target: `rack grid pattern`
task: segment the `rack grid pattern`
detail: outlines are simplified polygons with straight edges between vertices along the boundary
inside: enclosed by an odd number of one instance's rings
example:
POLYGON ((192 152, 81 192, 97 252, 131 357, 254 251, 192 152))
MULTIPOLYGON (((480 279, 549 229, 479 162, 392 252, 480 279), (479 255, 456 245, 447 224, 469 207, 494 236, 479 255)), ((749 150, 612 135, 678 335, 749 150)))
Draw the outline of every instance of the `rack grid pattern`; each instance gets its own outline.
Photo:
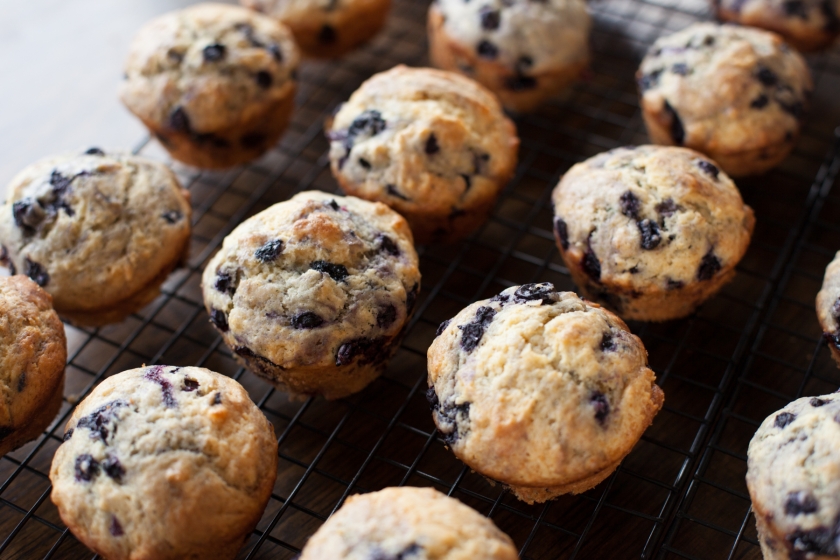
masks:
MULTIPOLYGON (((368 76, 399 63, 425 65, 425 0, 397 0, 387 29, 371 45, 339 62, 306 64, 301 70, 298 111, 281 143, 257 163, 225 172, 202 172, 175 165, 176 171, 192 195, 194 231, 189 262, 170 277, 157 301, 121 323, 98 329, 67 328, 69 355, 65 403, 57 420, 41 438, 0 459, 0 559, 96 558, 66 530, 49 498, 49 465, 73 406, 104 377, 146 363, 205 366, 238 379, 274 425, 281 446, 277 482, 265 514, 240 553, 240 558, 293 559, 311 535, 349 495, 395 485, 433 486, 484 513, 515 540, 523 559, 623 558, 756 559, 761 558, 744 481, 747 443, 763 417, 796 397, 833 391, 840 385, 840 374, 823 345, 813 306, 824 268, 840 245, 840 199, 830 191, 840 168, 840 144, 832 127, 840 122, 840 53, 838 49, 808 58, 815 75, 814 106, 794 155, 768 176, 737 181, 758 219, 753 242, 735 280, 689 319, 665 324, 631 323, 631 330, 642 337, 666 397, 665 408, 616 473, 590 492, 528 507, 468 469, 451 455, 434 429, 425 396, 425 353, 438 324, 471 302, 523 282, 550 281, 561 289, 575 289, 552 241, 549 195, 569 165, 609 148, 646 142, 633 77, 645 49, 656 37, 709 17, 705 0, 592 0, 594 64, 588 77, 562 101, 516 121, 522 140, 519 166, 485 227, 458 245, 420 247, 423 286, 417 310, 401 348, 384 376, 358 395, 338 402, 292 401, 238 366, 207 321, 198 284, 203 266, 229 232, 245 218, 304 189, 337 190, 328 168, 322 121, 368 76)), ((145 139, 134 151, 167 162, 160 146, 145 139)))

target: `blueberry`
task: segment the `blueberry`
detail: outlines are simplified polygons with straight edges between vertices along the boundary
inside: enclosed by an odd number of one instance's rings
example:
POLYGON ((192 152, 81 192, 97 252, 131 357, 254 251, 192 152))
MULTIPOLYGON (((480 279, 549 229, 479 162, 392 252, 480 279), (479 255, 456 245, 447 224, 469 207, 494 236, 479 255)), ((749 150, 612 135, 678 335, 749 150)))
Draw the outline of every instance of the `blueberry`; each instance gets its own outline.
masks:
POLYGON ((684 285, 683 281, 675 280, 668 278, 666 281, 666 289, 669 290, 673 290, 682 288, 684 285))
POLYGON ((600 279, 601 271, 601 266, 599 260, 590 247, 589 247, 581 262, 581 266, 584 272, 594 280, 598 281, 600 279))
POLYGON ((411 314, 413 312, 416 302, 420 287, 418 282, 409 291, 406 296, 406 302, 407 314, 411 314))
POLYGON ((836 541, 837 535, 834 534, 836 530, 832 531, 826 527, 821 526, 810 530, 797 530, 788 535, 787 539, 796 557, 792 553, 791 558, 796 558, 796 560, 804 560, 811 555, 806 556, 804 553, 812 553, 822 555, 835 556, 838 552, 836 541))
POLYGON ((214 394, 213 405, 217 405, 221 404, 222 400, 220 392, 217 392, 214 394))
POLYGON ((34 233, 36 228, 41 224, 46 217, 46 213, 37 201, 29 196, 13 203, 12 208, 13 217, 16 225, 24 231, 24 233, 30 235, 34 233))
POLYGON ((631 218, 637 219, 641 204, 639 199, 630 191, 626 191, 621 195, 619 200, 621 212, 624 215, 631 218))
POLYGON ((425 146, 425 153, 429 155, 433 155, 440 151, 440 148, 437 141, 435 134, 431 133, 427 139, 425 146))
POLYGON ((238 282, 231 275, 231 274, 225 271, 218 271, 214 285, 214 287, 217 291, 233 296, 236 290, 238 282))
POLYGON ((33 261, 26 257, 24 263, 24 274, 33 280, 37 284, 42 287, 45 287, 49 282, 50 276, 44 267, 38 263, 33 261))
POLYGON ((272 44, 265 48, 272 54, 274 59, 278 62, 282 62, 284 58, 282 51, 278 44, 272 44))
POLYGON ((255 251, 254 255, 257 260, 263 263, 268 263, 274 261, 282 252, 284 248, 284 242, 279 239, 274 239, 266 242, 255 251))
POLYGON ((465 192, 469 190, 471 187, 471 179, 469 175, 465 174, 461 174, 461 176, 465 183, 465 192))
POLYGON ((641 238, 641 247, 645 250, 653 250, 660 244, 662 239, 658 224, 654 221, 649 219, 645 219, 637 222, 637 226, 640 232, 641 238))
POLYGON ((26 370, 22 371, 19 378, 18 379, 17 388, 16 386, 18 394, 19 393, 23 391, 26 385, 26 370))
POLYGON ((617 348, 613 335, 609 332, 603 334, 599 346, 602 351, 615 351, 617 348))
POLYGON ((194 379, 190 378, 184 378, 184 383, 181 390, 185 392, 192 392, 197 390, 200 386, 198 381, 194 379))
POLYGON ((348 341, 340 345, 336 353, 335 362, 337 366, 341 366, 349 364, 358 359, 360 364, 365 364, 372 363, 379 360, 385 353, 385 338, 370 339, 364 338, 356 338, 348 341))
POLYGON ((169 224, 175 224, 183 218, 183 214, 177 210, 173 210, 164 213, 161 217, 169 224))
POLYGON ((389 304, 379 309, 376 319, 378 328, 387 329, 393 324, 397 317, 397 311, 394 305, 389 304))
POLYGON ((115 455, 107 454, 105 459, 102 461, 101 466, 106 475, 118 482, 122 482, 122 478, 125 473, 125 470, 121 463, 115 455))
POLYGON ((50 177, 50 183, 53 188, 53 192, 57 195, 65 193, 75 177, 68 177, 55 170, 53 170, 50 177))
POLYGON ((491 59, 495 59, 498 55, 498 48, 492 43, 486 40, 483 40, 478 43, 476 50, 478 55, 484 58, 491 59))
POLYGON ((446 329, 451 323, 451 319, 446 319, 448 320, 443 321, 438 327, 436 331, 435 338, 439 337, 446 329))
POLYGON ((785 513, 792 516, 796 516, 802 514, 815 513, 819 508, 819 504, 816 498, 808 492, 802 491, 789 493, 784 505, 785 513))
POLYGON ((815 397, 810 399, 809 404, 814 407, 819 407, 823 406, 829 402, 830 401, 828 401, 815 397))
POLYGON ((477 309, 476 315, 472 322, 457 327, 463 331, 460 342, 461 348, 466 352, 471 352, 477 347, 481 340, 485 330, 492 321, 496 312, 492 307, 482 306, 477 309))
POLYGON ((124 530, 120 523, 116 517, 117 516, 112 516, 111 523, 109 529, 110 534, 115 537, 119 537, 124 535, 124 530))
POLYGON ((547 282, 545 283, 535 283, 525 284, 518 287, 514 293, 515 301, 518 303, 526 301, 539 300, 546 303, 553 303, 552 295, 556 292, 553 284, 547 282))
POLYGON ((448 445, 452 445, 464 435, 469 425, 469 412, 471 403, 468 402, 457 405, 450 401, 443 403, 440 402, 435 390, 434 385, 427 390, 426 397, 437 422, 438 428, 443 436, 444 442, 448 445))
POLYGON ((530 70, 533 66, 533 59, 531 56, 523 55, 518 58, 515 64, 515 68, 517 73, 521 75, 530 70))
POLYGON ((324 44, 331 44, 336 42, 337 36, 336 30, 332 26, 324 24, 321 29, 318 36, 318 41, 324 44))
POLYGON ((751 108, 759 109, 763 108, 768 105, 769 101, 768 96, 761 94, 753 100, 750 104, 751 108))
POLYGON ((87 155, 91 155, 104 156, 105 152, 101 149, 97 147, 92 147, 90 148, 83 153, 87 155))
POLYGON ((776 74, 771 70, 765 66, 759 65, 757 68, 756 76, 759 81, 764 85, 770 87, 775 86, 778 82, 778 78, 776 74))
POLYGON ((291 319, 291 324, 294 329, 312 329, 320 327, 324 323, 324 319, 315 313, 308 311, 297 314, 291 319))
POLYGON ((557 237, 560 241, 561 246, 563 250, 567 250, 569 246, 568 231, 567 224, 563 219, 559 217, 554 217, 554 230, 557 237))
POLYGON ((689 72, 687 64, 683 63, 675 63, 671 68, 672 72, 679 75, 686 76, 689 72))
POLYGON ((480 9, 480 15, 481 27, 486 30, 495 30, 499 28, 500 24, 500 12, 492 9, 488 6, 486 6, 480 9))
POLYGON ((593 406, 595 413, 594 417, 599 424, 604 425, 606 419, 610 412, 610 406, 606 395, 599 391, 594 391, 590 397, 590 404, 593 406))
POLYGON ((358 161, 359 165, 365 169, 365 170, 369 170, 373 167, 372 166, 369 161, 363 158, 359 158, 358 161))
POLYGON ((379 243, 379 250, 387 253, 395 257, 400 255, 400 250, 396 242, 388 236, 384 234, 377 235, 377 239, 379 243))
POLYGON ((521 74, 517 74, 514 76, 506 78, 505 82, 505 86, 512 91, 522 91, 534 89, 537 87, 537 79, 531 76, 521 74))
POLYGON ((266 89, 271 87, 273 80, 273 76, 267 71, 258 71, 255 76, 256 81, 259 86, 266 89))
POLYGON ((796 416, 795 414, 787 412, 783 412, 776 415, 774 423, 775 427, 782 429, 788 425, 795 420, 796 416))
POLYGON ((668 198, 655 205, 655 209, 657 213, 663 216, 669 216, 675 213, 679 208, 675 203, 672 198, 668 198))
POLYGON ((782 8, 786 15, 791 16, 795 16, 805 20, 809 19, 808 18, 807 8, 802 0, 787 0, 782 4, 782 8))
POLYGON ((719 173, 719 168, 710 162, 699 158, 696 162, 697 166, 708 175, 717 181, 719 173))
POLYGON ((204 61, 209 62, 215 62, 220 60, 224 58, 226 53, 226 47, 221 44, 212 44, 205 47, 202 52, 203 57, 204 61))
POLYGON ((74 433, 74 428, 71 428, 65 432, 63 436, 63 442, 65 442, 71 439, 74 433))
POLYGON ((99 463, 89 454, 81 454, 76 458, 75 465, 75 478, 77 482, 86 481, 84 482, 89 482, 99 474, 99 463))
POLYGON ((325 204, 330 208, 335 211, 339 211, 340 210, 340 206, 338 204, 335 199, 331 199, 330 201, 325 204))
POLYGON ((177 406, 177 402, 173 396, 171 383, 161 376, 164 370, 164 366, 153 366, 148 368, 144 376, 144 378, 160 385, 162 393, 162 402, 166 408, 173 408, 177 406))
POLYGON ((81 429, 88 428, 91 432, 89 436, 92 439, 100 439, 107 444, 109 435, 116 432, 117 410, 128 405, 125 401, 120 400, 116 400, 105 404, 88 415, 81 418, 76 424, 75 429, 81 429))
POLYGON ((696 275, 698 280, 710 280, 715 274, 721 270, 721 264, 718 258, 713 253, 711 248, 702 258, 696 275))
POLYGON ((677 145, 682 145, 685 138, 685 131, 681 120, 675 109, 666 101, 664 103, 664 111, 669 114, 671 122, 670 127, 670 132, 673 139, 677 145))
POLYGON ((386 122, 381 116, 381 112, 374 110, 367 110, 362 113, 353 121, 348 129, 347 134, 349 139, 355 138, 356 136, 365 135, 375 136, 381 132, 386 128, 386 122))
POLYGON ((248 149, 254 149, 262 147, 267 142, 267 138, 264 134, 256 132, 252 132, 245 135, 240 138, 240 142, 242 146, 248 149))
POLYGON ((395 185, 391 184, 386 184, 386 192, 390 195, 395 197, 406 201, 410 200, 409 198, 398 191, 395 185))
POLYGON ((645 92, 658 84, 660 75, 662 74, 663 69, 658 69, 646 74, 642 75, 638 80, 637 84, 641 92, 645 92))
POLYGON ((169 117, 169 127, 177 132, 186 133, 190 133, 190 120, 185 110, 179 106, 172 111, 169 117))
POLYGON ((328 275, 337 282, 345 281, 349 274, 349 273, 345 266, 340 264, 336 264, 321 260, 317 260, 310 263, 310 269, 312 269, 328 275))

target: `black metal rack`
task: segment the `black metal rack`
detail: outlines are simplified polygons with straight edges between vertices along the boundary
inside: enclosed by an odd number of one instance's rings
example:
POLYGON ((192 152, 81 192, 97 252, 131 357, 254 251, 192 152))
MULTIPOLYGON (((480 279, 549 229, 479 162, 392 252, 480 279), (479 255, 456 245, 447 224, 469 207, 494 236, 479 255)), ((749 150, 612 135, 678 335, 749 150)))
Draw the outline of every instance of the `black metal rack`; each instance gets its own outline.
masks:
MULTIPOLYGON (((422 292, 405 342, 384 376, 358 395, 335 403, 317 399, 294 403, 237 365, 206 319, 199 287, 201 270, 227 233, 247 217, 304 189, 337 190, 329 171, 322 120, 366 78, 399 63, 418 65, 426 63, 425 0, 397 0, 387 29, 366 48, 340 61, 302 66, 298 108, 288 132, 274 150, 254 164, 226 172, 202 172, 178 166, 174 167, 192 194, 194 231, 188 265, 170 276, 159 299, 122 323, 95 330, 67 327, 69 352, 66 397, 60 416, 44 436, 0 460, 0 559, 89 558, 93 555, 66 530, 49 498, 48 469, 73 405, 106 376, 146 363, 205 366, 238 379, 273 423, 281 445, 277 484, 261 521, 242 550, 240 558, 293 558, 311 535, 349 494, 402 484, 434 486, 486 514, 516 541, 523 559, 616 558, 760 559, 760 554, 744 480, 747 444, 758 424, 767 415, 800 395, 830 392, 840 387, 840 373, 823 346, 813 306, 824 268, 840 245, 840 198, 830 192, 840 168, 840 149, 832 128, 840 122, 840 53, 837 49, 809 58, 816 84, 812 110, 795 153, 780 168, 762 177, 737 181, 746 201, 755 209, 758 227, 735 280, 691 318, 678 322, 629 325, 643 339, 666 396, 665 408, 614 476, 587 493, 527 507, 471 471, 454 458, 436 435, 425 398, 425 353, 438 324, 469 303, 521 282, 548 281, 563 289, 575 289, 552 240, 549 192, 571 164, 609 148, 646 142, 633 75, 647 45, 657 37, 709 16, 705 0, 592 0, 594 62, 590 75, 564 101, 517 120, 522 142, 518 172, 501 197, 490 221, 475 235, 459 245, 421 247, 422 292)), ((168 160, 159 145, 145 140, 136 150, 149 157, 168 160)))

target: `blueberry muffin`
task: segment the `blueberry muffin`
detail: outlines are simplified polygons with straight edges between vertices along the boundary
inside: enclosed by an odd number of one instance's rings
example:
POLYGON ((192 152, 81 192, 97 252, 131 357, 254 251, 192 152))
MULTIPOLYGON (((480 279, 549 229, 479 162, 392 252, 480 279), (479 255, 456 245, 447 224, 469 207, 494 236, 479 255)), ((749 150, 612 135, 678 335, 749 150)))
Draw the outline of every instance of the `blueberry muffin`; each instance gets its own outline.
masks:
POLYGON ((374 37, 385 24, 392 0, 239 0, 243 5, 267 14, 285 24, 291 31, 297 44, 305 56, 322 58, 339 56, 364 44, 374 37))
POLYGON ((840 395, 835 394, 800 398, 764 420, 749 445, 747 483, 755 517, 764 560, 826 560, 840 557, 840 424, 840 395))
POLYGON ((453 242, 473 232, 487 219, 499 193, 513 174, 519 142, 514 124, 505 116, 495 96, 478 83, 454 73, 422 68, 416 69, 400 65, 367 80, 338 111, 328 128, 332 171, 345 193, 369 200, 383 202, 397 211, 407 219, 418 243, 445 241, 453 242))
POLYGON ((836 0, 712 0, 712 6, 720 20, 766 29, 782 35, 788 43, 803 51, 811 51, 823 49, 832 45, 840 34, 840 1, 836 0))
POLYGON ((602 303, 627 320, 662 321, 686 317, 734 277, 736 265, 747 251, 754 225, 753 211, 743 201, 733 181, 707 157, 688 149, 656 146, 639 146, 611 150, 572 166, 553 191, 554 232, 557 245, 572 277, 586 298, 602 303))
POLYGON ((209 262, 203 274, 202 285, 205 305, 212 321, 240 363, 284 391, 300 396, 321 395, 334 400, 359 391, 379 375, 395 351, 416 303, 420 285, 420 273, 409 227, 403 218, 382 204, 313 191, 299 194, 248 219, 225 238, 222 249, 209 262))
POLYGON ((618 317, 595 304, 584 301, 571 292, 556 292, 551 283, 510 287, 491 299, 475 302, 441 325, 428 352, 428 396, 435 424, 453 453, 475 471, 508 487, 516 497, 528 503, 542 502, 566 493, 581 493, 595 486, 612 473, 631 450, 663 404, 664 395, 655 382, 655 375, 647 366, 647 353, 640 339, 632 334, 618 317))
POLYGON ((150 22, 139 31, 132 44, 125 66, 125 78, 120 88, 120 97, 125 106, 143 122, 175 159, 190 165, 207 168, 223 168, 247 162, 258 157, 274 145, 288 124, 292 112, 296 87, 295 76, 299 55, 291 33, 286 27, 271 18, 241 7, 206 3, 163 15, 150 22))
POLYGON ((466 505, 431 488, 395 487, 367 494, 350 496, 339 510, 327 520, 309 540, 302 552, 301 560, 518 560, 518 555, 511 539, 496 527, 494 523, 466 505))
POLYGON ((840 252, 838 252, 833 260, 826 269, 822 287, 816 298, 816 308, 818 319, 823 331, 825 341, 831 352, 833 358, 840 364, 840 252))
POLYGON ((22 170, 8 186, 6 203, 0 207, 0 256, 11 271, 25 274, 52 295, 55 308, 63 317, 80 324, 100 324, 117 320, 147 304, 158 295, 160 284, 185 255, 190 236, 190 209, 187 192, 182 189, 175 175, 165 165, 139 157, 92 148, 83 154, 59 156, 38 162, 22 170))
POLYGON ((52 307, 51 297, 28 277, 19 275, 0 278, 0 394, 0 457, 40 435, 57 415, 62 401, 66 355, 66 343, 64 327, 52 307))
POLYGON ((545 101, 564 91, 588 66, 591 21, 584 0, 492 0, 469 2, 462 0, 437 0, 429 7, 428 26, 431 62, 437 67, 462 73, 477 80, 495 93, 508 110, 519 112, 532 111, 545 101))
POLYGON ((62 519, 77 539, 108 560, 233 559, 261 516, 271 494, 276 475, 278 447, 272 426, 238 382, 207 369, 191 367, 151 366, 122 372, 103 381, 79 404, 67 424, 63 443, 57 450, 51 466, 52 498, 62 519))
POLYGON ((656 41, 648 51, 637 74, 644 120, 651 140, 656 144, 686 146, 704 153, 716 161, 722 169, 732 176, 760 174, 779 164, 791 151, 801 128, 801 121, 812 87, 810 72, 802 56, 787 47, 779 36, 770 32, 727 24, 699 23, 656 41))

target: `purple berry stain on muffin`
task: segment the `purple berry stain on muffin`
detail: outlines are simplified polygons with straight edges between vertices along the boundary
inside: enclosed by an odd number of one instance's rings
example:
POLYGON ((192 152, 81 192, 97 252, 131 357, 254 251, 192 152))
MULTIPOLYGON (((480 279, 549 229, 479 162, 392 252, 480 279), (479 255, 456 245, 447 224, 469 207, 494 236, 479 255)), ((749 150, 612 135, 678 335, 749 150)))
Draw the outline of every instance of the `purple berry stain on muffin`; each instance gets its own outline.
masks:
POLYGON ((119 537, 124 535, 124 530, 122 526, 118 520, 117 517, 112 515, 110 524, 109 529, 110 534, 115 537, 119 537))
POLYGON ((254 255, 257 260, 263 263, 268 263, 274 261, 282 252, 284 248, 284 242, 279 239, 274 239, 266 242, 255 251, 254 255))
POLYGON ((111 454, 107 454, 101 465, 103 472, 110 478, 118 482, 122 482, 122 478, 125 474, 125 470, 118 458, 111 454))
POLYGON ((400 255, 400 251, 398 246, 394 240, 390 237, 384 234, 378 234, 376 239, 378 240, 379 248, 380 251, 383 251, 390 255, 395 257, 400 255))
POLYGON ((563 250, 567 250, 569 246, 568 230, 566 222, 560 217, 554 217, 554 230, 557 236, 560 241, 561 246, 563 250))
POLYGON ((440 148, 438 144, 437 139, 434 133, 431 133, 428 137, 424 146, 424 150, 427 155, 433 155, 439 152, 440 148))
POLYGON ((321 29, 318 36, 318 41, 324 44, 334 44, 337 40, 337 34, 335 28, 327 24, 324 24, 321 29))
POLYGON ((191 132, 190 120, 186 112, 182 107, 178 106, 170 113, 169 120, 169 127, 173 130, 177 132, 188 134, 191 132))
POLYGON ((715 274, 721 270, 722 266, 718 258, 714 254, 711 248, 702 258, 697 273, 697 280, 710 280, 715 274))
POLYGON ((303 330, 318 328, 325 322, 324 319, 315 313, 310 311, 306 311, 298 314, 293 317, 291 321, 291 324, 294 329, 303 330))
POLYGON ((256 73, 255 78, 257 85, 264 89, 267 89, 271 87, 273 83, 273 77, 270 72, 262 70, 256 73))
POLYGON ((479 15, 482 28, 489 31, 498 29, 500 25, 501 15, 499 11, 493 9, 488 6, 485 6, 480 9, 479 15))
MULTIPOLYGON (((115 400, 101 406, 91 413, 81 418, 76 424, 75 429, 90 429, 90 439, 100 439, 107 445, 109 435, 116 432, 117 410, 123 407, 127 407, 128 403, 122 400, 115 400)), ((74 429, 67 432, 72 435, 74 429)))
POLYGON ((459 404, 455 404, 450 401, 443 403, 440 402, 434 387, 434 386, 428 388, 426 395, 427 400, 433 413, 436 417, 439 430, 443 436, 444 442, 448 445, 452 445, 462 437, 469 427, 469 412, 471 403, 467 402, 459 404))
POLYGON ((436 331, 435 338, 439 337, 448 327, 451 323, 451 319, 448 319, 442 322, 441 322, 436 331))
POLYGON ((217 309, 211 309, 209 316, 211 323, 222 332, 228 332, 229 326, 226 314, 222 311, 217 309))
POLYGON ((38 286, 44 287, 48 285, 50 277, 45 268, 40 264, 31 260, 26 256, 24 263, 24 274, 34 281, 38 286))
POLYGON ((783 412, 778 414, 775 418, 774 422, 774 426, 778 428, 783 429, 792 422, 796 419, 796 415, 792 413, 788 412, 783 412))
POLYGON ((378 328, 387 329, 396 321, 397 315, 397 310, 395 306, 391 304, 388 304, 378 310, 376 318, 378 328))
POLYGON ((385 353, 385 345, 386 339, 382 338, 371 339, 365 338, 358 338, 347 341, 340 345, 336 353, 335 362, 336 366, 341 366, 350 364, 358 360, 360 364, 369 364, 378 361, 380 357, 384 357, 385 353))
POLYGON ((177 403, 173 395, 172 384, 167 379, 163 378, 164 366, 153 366, 146 371, 144 378, 157 384, 161 387, 162 395, 162 400, 166 408, 173 408, 177 406, 177 403))
POLYGON ((590 397, 590 403, 594 410, 594 417, 599 424, 604 425, 605 422, 610 412, 610 406, 606 395, 599 391, 594 391, 590 397))
POLYGON ((183 218, 183 214, 177 210, 172 210, 164 213, 161 217, 169 224, 174 224, 178 222, 183 218))
POLYGON ((477 53, 480 57, 492 60, 498 57, 498 48, 494 44, 489 41, 485 40, 481 40, 478 44, 476 48, 477 53))
POLYGON ((817 500, 811 493, 805 491, 789 492, 784 507, 786 514, 793 516, 812 513, 816 512, 819 508, 819 504, 817 500))
POLYGON ((317 260, 310 263, 310 269, 318 271, 327 275, 337 282, 345 281, 349 274, 349 273, 344 265, 332 263, 322 260, 317 260))
POLYGON ((601 351, 614 351, 618 348, 614 340, 612 333, 606 331, 602 336, 599 346, 601 351))
POLYGON ((702 159, 697 159, 696 163, 699 168, 708 175, 715 180, 717 180, 719 175, 719 168, 710 162, 702 159))
POLYGON ((460 342, 461 348, 466 352, 472 352, 479 344, 483 336, 486 329, 492 321, 496 313, 493 308, 486 306, 480 306, 477 311, 474 319, 469 323, 457 327, 463 331, 460 342))
POLYGON ((682 208, 675 204, 674 200, 672 198, 668 198, 663 201, 655 205, 655 209, 658 214, 665 217, 670 216, 677 212, 677 211, 682 208))
POLYGON ((99 474, 100 467, 98 462, 92 455, 84 453, 78 456, 75 462, 75 480, 78 482, 89 482, 99 474))

